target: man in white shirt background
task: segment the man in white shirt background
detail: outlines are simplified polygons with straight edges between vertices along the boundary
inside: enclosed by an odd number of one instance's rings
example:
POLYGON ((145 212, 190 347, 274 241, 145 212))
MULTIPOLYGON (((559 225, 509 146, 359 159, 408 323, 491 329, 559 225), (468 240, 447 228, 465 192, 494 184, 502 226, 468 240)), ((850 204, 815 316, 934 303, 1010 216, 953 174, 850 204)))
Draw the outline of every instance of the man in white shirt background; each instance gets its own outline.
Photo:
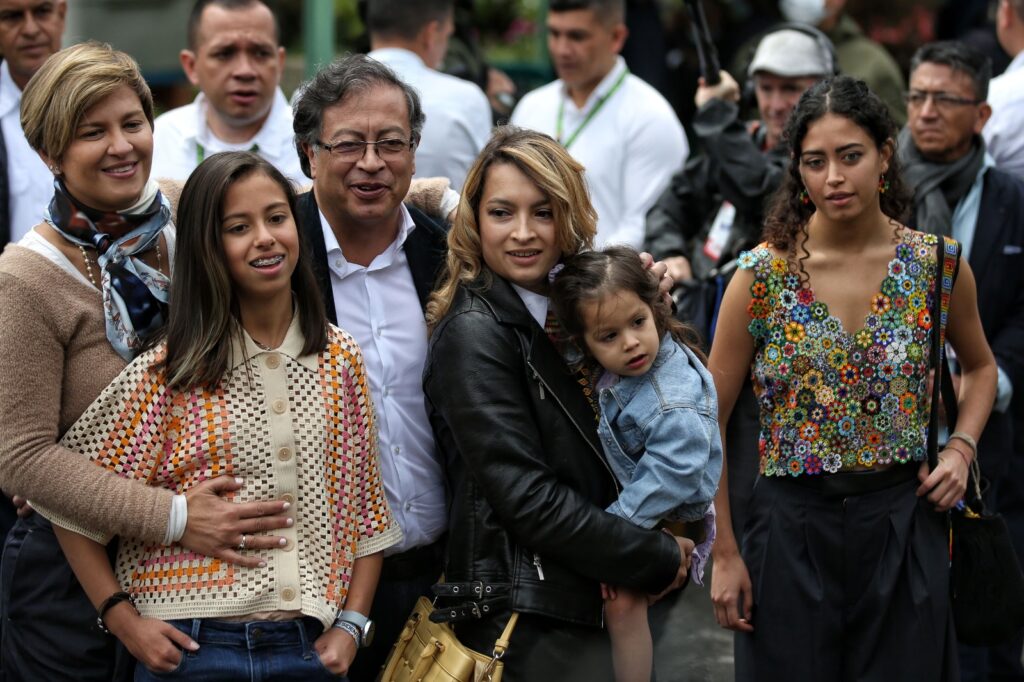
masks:
POLYGON ((66 4, 63 0, 0 0, 0 110, 0 251, 9 243, 17 241, 35 225, 42 221, 44 211, 53 195, 53 175, 25 139, 20 120, 20 101, 23 88, 48 57, 60 49, 65 24, 66 4))
POLYGON ((546 133, 560 141, 586 169, 586 176, 598 219, 597 246, 618 242, 640 248, 644 240, 645 216, 675 172, 681 168, 688 155, 688 146, 682 127, 669 103, 652 87, 629 72, 619 53, 627 36, 624 0, 551 0, 547 19, 549 51, 559 79, 526 95, 513 112, 512 124, 546 133))
POLYGON ((1024 120, 1024 0, 999 0, 996 18, 996 30, 1000 45, 1013 59, 1003 74, 993 79, 990 84, 988 102, 992 109, 992 115, 982 131, 988 151, 1000 169, 1024 178, 1024 136, 1021 131, 1024 120))
POLYGON ((203 159, 219 151, 255 150, 295 183, 306 184, 292 140, 291 110, 279 86, 286 51, 280 44, 279 26, 271 8, 258 0, 198 0, 193 7, 188 24, 188 49, 181 50, 180 59, 186 77, 201 91, 192 103, 169 111, 157 118, 154 125, 153 177, 184 180, 203 159))
POLYGON ((368 0, 367 22, 372 50, 368 56, 387 65, 419 93, 426 120, 416 152, 416 177, 440 176, 449 178, 454 189, 460 189, 471 164, 490 137, 492 125, 490 105, 484 92, 474 83, 438 71, 445 57, 449 38, 454 29, 454 0, 368 0))

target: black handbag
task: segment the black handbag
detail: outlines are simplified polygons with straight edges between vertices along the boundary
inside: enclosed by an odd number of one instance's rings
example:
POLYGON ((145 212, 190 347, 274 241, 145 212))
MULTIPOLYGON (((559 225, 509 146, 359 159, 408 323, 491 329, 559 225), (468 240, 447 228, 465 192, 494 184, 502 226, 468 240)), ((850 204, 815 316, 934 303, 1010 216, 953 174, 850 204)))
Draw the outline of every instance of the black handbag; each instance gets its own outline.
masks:
MULTIPOLYGON (((967 489, 963 504, 950 510, 951 538, 950 591, 953 617, 958 641, 972 645, 995 645, 1007 640, 1024 627, 1024 577, 1004 519, 997 513, 990 513, 983 502, 980 470, 976 457, 969 468, 967 489)), ((955 261, 946 277, 940 272, 936 279, 936 289, 932 304, 933 335, 932 350, 935 371, 928 439, 929 467, 937 466, 938 451, 938 407, 940 394, 944 405, 947 425, 956 425, 958 406, 942 340, 942 297, 950 295, 959 265, 959 250, 948 258, 955 261), (947 282, 939 288, 944 278, 947 282)), ((940 236, 938 251, 940 269, 947 257, 940 236)))

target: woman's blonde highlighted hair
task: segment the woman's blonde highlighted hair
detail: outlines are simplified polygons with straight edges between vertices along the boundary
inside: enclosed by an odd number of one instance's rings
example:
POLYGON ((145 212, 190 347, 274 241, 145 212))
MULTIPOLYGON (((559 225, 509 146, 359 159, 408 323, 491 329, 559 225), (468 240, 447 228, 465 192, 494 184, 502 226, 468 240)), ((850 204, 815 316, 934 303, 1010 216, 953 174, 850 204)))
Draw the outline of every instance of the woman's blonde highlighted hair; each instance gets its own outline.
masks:
POLYGON ((21 123, 28 143, 35 150, 43 153, 58 164, 73 141, 83 115, 93 106, 122 86, 128 86, 139 98, 144 114, 152 128, 154 117, 153 98, 134 58, 103 43, 89 41, 60 50, 51 56, 30 80, 23 93, 21 104, 21 123))
POLYGON ((502 126, 497 129, 468 172, 454 222, 448 234, 448 251, 445 272, 427 307, 427 322, 431 329, 442 319, 449 309, 458 287, 472 283, 484 272, 479 222, 479 214, 484 188, 490 168, 497 164, 511 164, 527 176, 550 201, 556 232, 556 241, 564 257, 591 248, 596 231, 596 213, 591 203, 583 175, 584 168, 555 140, 544 134, 511 126, 502 126))

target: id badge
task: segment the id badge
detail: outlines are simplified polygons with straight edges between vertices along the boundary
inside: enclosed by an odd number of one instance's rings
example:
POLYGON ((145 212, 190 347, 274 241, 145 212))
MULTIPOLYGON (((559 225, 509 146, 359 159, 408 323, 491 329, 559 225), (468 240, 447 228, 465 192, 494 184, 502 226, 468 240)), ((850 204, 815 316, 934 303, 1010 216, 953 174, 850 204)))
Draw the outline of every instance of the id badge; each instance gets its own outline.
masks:
POLYGON ((715 217, 704 245, 703 252, 711 260, 716 262, 720 259, 729 237, 736 215, 736 209, 729 201, 723 201, 721 206, 715 217))

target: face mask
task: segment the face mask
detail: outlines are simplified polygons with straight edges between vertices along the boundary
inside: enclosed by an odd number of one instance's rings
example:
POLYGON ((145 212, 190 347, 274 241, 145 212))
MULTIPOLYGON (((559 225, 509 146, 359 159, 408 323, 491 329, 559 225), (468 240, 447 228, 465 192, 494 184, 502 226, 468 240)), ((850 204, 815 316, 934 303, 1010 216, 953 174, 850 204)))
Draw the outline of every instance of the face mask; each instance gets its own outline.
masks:
POLYGON ((786 21, 798 23, 802 23, 816 26, 828 15, 825 6, 825 0, 780 0, 779 8, 786 21))

